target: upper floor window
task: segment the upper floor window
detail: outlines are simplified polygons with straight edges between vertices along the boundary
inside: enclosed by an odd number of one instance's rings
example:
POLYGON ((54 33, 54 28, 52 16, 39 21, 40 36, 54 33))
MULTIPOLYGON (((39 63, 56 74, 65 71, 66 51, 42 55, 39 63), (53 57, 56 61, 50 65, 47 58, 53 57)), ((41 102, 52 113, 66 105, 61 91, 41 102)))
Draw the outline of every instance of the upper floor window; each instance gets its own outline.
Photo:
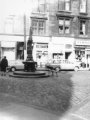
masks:
POLYGON ((59 5, 58 3, 59 10, 60 10, 63 11, 61 10, 70 11, 71 5, 71 0, 59 0, 59 5))
POLYGON ((38 6, 39 12, 45 12, 45 0, 38 0, 39 4, 38 2, 38 6))
POLYGON ((35 19, 33 20, 32 18, 32 22, 33 34, 36 35, 43 35, 45 32, 45 20, 39 19, 35 19))
POLYGON ((61 18, 60 20, 59 18, 59 33, 62 34, 70 34, 70 19, 65 19, 61 18))
POLYGON ((80 0, 80 13, 86 13, 86 0, 80 0))
MULTIPOLYGON (((33 12, 37 12, 44 13, 46 9, 46 0, 35 0, 36 1, 32 4, 36 6, 33 8, 33 12)), ((34 0, 33 0, 33 1, 34 1, 34 0)))
POLYGON ((87 35, 87 21, 85 20, 80 20, 80 35, 87 35))

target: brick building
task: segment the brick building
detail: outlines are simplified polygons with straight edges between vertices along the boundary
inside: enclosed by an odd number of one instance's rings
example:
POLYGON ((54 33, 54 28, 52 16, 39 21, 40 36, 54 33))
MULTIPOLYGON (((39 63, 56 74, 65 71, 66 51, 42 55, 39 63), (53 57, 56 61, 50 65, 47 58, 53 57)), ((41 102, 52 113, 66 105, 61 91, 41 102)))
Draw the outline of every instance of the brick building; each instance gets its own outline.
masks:
POLYGON ((1 49, 0 47, 1 53, 1 58, 4 54, 5 55, 7 56, 9 60, 14 60, 27 58, 26 57, 24 53, 24 49, 27 47, 24 47, 25 43, 28 39, 30 25, 33 29, 33 40, 34 44, 33 51, 33 56, 35 61, 39 61, 38 60, 40 57, 42 62, 43 62, 50 59, 67 59, 71 60, 75 59, 86 60, 89 64, 90 60, 90 7, 89 9, 90 1, 88 0, 37 0, 37 7, 35 7, 32 11, 29 16, 18 16, 12 15, 5 19, 6 20, 1 23, 3 29, 0 29, 0 33, 1 49), (11 53, 12 57, 11 59, 10 55, 11 53))

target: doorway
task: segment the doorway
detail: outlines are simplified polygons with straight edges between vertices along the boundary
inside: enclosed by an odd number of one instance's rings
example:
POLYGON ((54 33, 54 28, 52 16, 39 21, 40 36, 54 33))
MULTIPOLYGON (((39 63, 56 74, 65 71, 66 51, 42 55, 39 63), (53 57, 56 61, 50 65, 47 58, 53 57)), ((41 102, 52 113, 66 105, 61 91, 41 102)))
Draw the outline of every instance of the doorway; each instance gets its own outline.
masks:
POLYGON ((72 52, 65 52, 65 59, 68 59, 71 53, 72 52))

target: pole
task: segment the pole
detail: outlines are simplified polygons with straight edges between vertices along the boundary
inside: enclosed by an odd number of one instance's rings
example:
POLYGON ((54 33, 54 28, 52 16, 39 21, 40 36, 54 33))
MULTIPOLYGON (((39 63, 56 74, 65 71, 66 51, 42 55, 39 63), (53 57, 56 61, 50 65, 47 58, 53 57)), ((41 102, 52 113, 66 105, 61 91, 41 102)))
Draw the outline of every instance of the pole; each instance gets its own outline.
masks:
POLYGON ((27 56, 27 53, 26 50, 27 52, 26 47, 26 14, 24 12, 24 60, 25 60, 27 56))

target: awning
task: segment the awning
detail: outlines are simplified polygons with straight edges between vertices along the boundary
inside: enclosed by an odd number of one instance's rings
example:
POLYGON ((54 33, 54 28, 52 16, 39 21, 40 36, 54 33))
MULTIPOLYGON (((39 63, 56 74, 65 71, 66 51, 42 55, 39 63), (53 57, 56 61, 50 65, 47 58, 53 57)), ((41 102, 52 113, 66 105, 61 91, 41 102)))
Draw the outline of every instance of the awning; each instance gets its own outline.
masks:
POLYGON ((75 50, 81 50, 85 51, 85 46, 75 46, 75 50))
POLYGON ((65 47, 65 51, 68 52, 72 52, 72 45, 70 44, 66 44, 65 47))

